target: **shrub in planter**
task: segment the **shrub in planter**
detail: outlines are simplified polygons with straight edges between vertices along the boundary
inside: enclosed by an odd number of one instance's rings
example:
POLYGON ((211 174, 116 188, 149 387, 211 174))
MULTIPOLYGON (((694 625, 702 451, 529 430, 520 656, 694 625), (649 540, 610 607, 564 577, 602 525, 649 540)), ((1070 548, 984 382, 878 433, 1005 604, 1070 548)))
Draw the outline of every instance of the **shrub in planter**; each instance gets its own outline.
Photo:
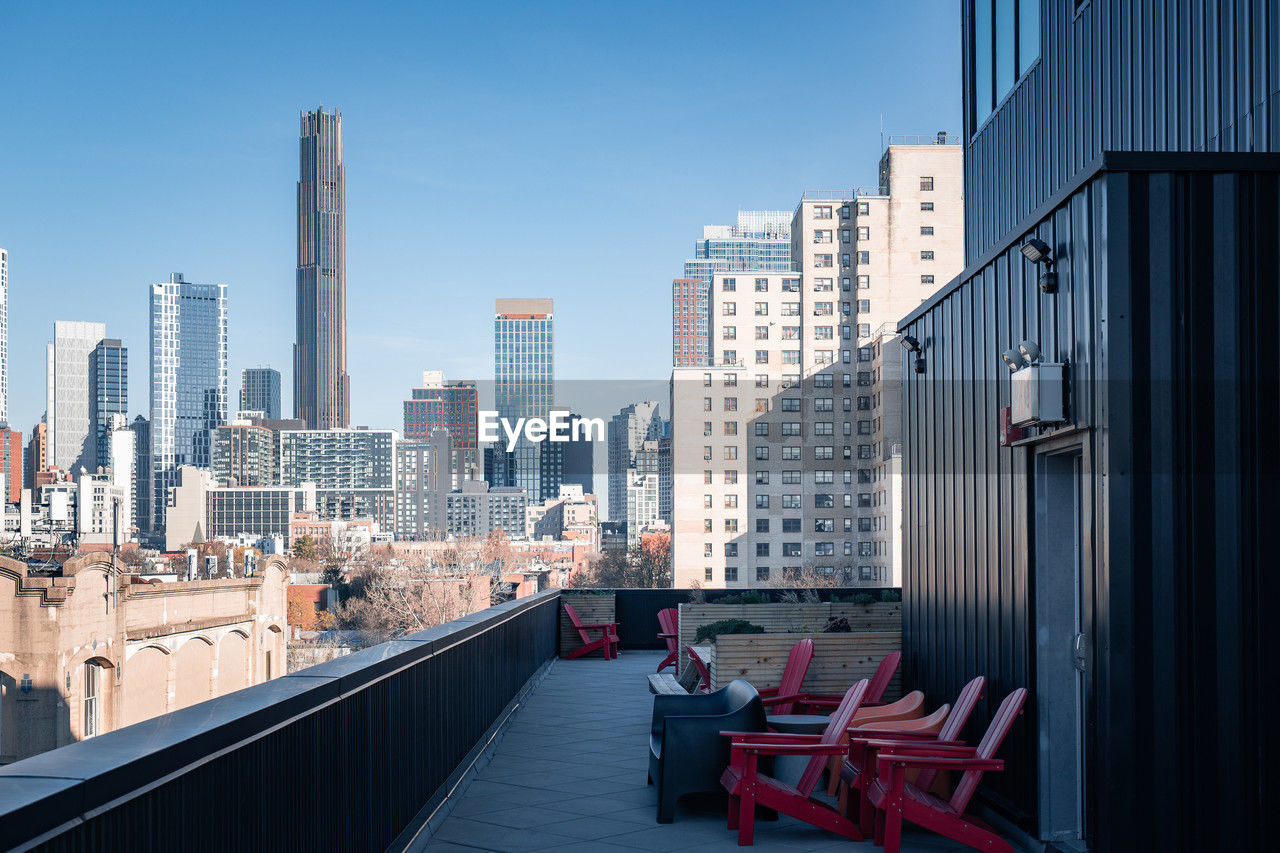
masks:
POLYGON ((717 599, 711 603, 722 604, 760 604, 769 603, 770 599, 767 595, 751 590, 738 594, 731 594, 717 599))
POLYGON ((826 624, 822 630, 823 633, 851 633, 853 629, 847 618, 843 617, 829 617, 826 624))
POLYGON ((694 642, 700 644, 707 642, 714 642, 717 636, 723 634, 761 634, 766 633, 763 627, 741 619, 724 619, 701 626, 697 631, 694 642))
POLYGON ((859 593, 852 596, 852 603, 865 606, 874 603, 875 599, 870 593, 859 593))
POLYGON ((901 602, 902 598, 901 591, 897 589, 887 589, 882 591, 881 596, 881 602, 892 603, 901 602))

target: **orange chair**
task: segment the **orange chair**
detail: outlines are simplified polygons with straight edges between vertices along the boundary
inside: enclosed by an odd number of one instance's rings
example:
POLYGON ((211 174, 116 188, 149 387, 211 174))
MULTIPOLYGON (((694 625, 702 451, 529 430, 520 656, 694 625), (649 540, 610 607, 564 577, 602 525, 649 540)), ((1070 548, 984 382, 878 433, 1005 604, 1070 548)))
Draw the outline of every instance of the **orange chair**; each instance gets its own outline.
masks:
MULTIPOLYGON (((874 724, 888 724, 902 721, 909 724, 921 718, 923 714, 925 698, 923 692, 917 690, 909 693, 897 701, 883 705, 861 708, 855 713, 850 728, 874 724)), ((840 769, 844 756, 831 756, 828 766, 828 796, 836 797, 840 782, 840 769)), ((847 746, 849 738, 847 731, 841 735, 840 744, 847 746)))

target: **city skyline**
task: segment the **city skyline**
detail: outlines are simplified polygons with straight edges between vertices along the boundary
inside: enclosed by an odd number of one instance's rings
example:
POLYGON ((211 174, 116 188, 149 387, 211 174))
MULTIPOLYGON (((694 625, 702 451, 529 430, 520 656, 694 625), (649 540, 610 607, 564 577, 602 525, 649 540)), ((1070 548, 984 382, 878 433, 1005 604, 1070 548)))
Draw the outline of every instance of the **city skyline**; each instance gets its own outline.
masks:
MULTIPOLYGON (((823 14, 881 32, 900 32, 920 47, 917 61, 890 74, 887 48, 869 45, 866 91, 823 120, 838 154, 815 162, 778 122, 806 104, 832 105, 793 83, 761 79, 750 96, 728 93, 721 65, 727 53, 655 23, 652 11, 616 14, 518 10, 490 45, 467 40, 414 63, 408 80, 393 80, 381 64, 354 75, 354 60, 300 61, 297 68, 214 72, 216 126, 201 107, 173 102, 173 82, 134 78, 146 69, 118 66, 100 86, 120 87, 125 106, 144 111, 143 134, 104 114, 101 156, 118 158, 124 168, 80 181, 81 164, 46 134, 62 134, 64 118, 46 111, 103 66, 74 58, 28 86, 14 88, 9 117, 31 131, 0 140, 1 164, 24 163, 22 175, 0 164, 8 202, 0 211, 0 242, 10 253, 10 422, 26 434, 42 415, 43 377, 21 369, 39 354, 48 322, 65 317, 100 321, 136 352, 147 336, 143 286, 181 268, 232 286, 237 297, 230 328, 229 372, 264 363, 282 370, 286 411, 291 413, 298 113, 321 103, 344 114, 345 155, 355 181, 347 186, 351 424, 397 427, 404 392, 426 368, 477 380, 493 374, 486 319, 496 293, 539 293, 557 300, 562 330, 556 373, 563 378, 657 379, 670 373, 670 285, 703 225, 732 221, 738 210, 790 207, 804 187, 874 183, 882 112, 886 130, 928 132, 959 127, 953 3, 914 3, 915 14, 835 4, 823 14), (732 99, 754 121, 781 129, 734 145, 689 142, 683 113, 704 97, 732 99), (602 269, 629 310, 626 347, 591 317, 602 269), (473 225, 496 191, 522 199, 522 225, 495 241, 473 225), (689 75, 653 71, 641 82, 627 69, 665 55, 681 56, 689 75), (520 262, 519 288, 475 265, 482 250, 504 267, 520 262), (419 317, 446 304, 460 321, 425 335, 419 317), (552 37, 591 47, 579 58, 546 59, 552 37), (543 63, 518 92, 508 93, 511 66, 534 61, 543 63), (579 212, 602 193, 612 198, 610 216, 582 218, 579 212), (185 124, 213 131, 176 144, 167 127, 185 124), (637 113, 601 100, 606 89, 641 110, 644 132, 634 126, 637 113), (64 195, 74 185, 91 187, 85 208, 69 204, 64 195), (607 51, 627 68, 598 68, 592 58, 607 51), (518 150, 497 156, 508 133, 523 139, 518 150), (112 218, 97 213, 100 202, 127 203, 112 218), (71 296, 77 311, 63 311, 58 296, 71 296), (444 87, 422 85, 428 79, 456 82, 444 87), (706 55, 689 58, 695 42, 706 55)), ((811 16, 772 9, 779 19, 767 42, 750 20, 730 20, 722 6, 678 11, 694 25, 719 27, 726 39, 799 58, 801 70, 833 65, 801 51, 811 16)), ((184 29, 181 21, 138 20, 128 9, 108 20, 92 10, 55 28, 65 49, 103 36, 123 49, 184 29)), ((10 51, 0 75, 47 67, 40 45, 53 36, 47 15, 30 26, 31 39, 10 51)), ((384 19, 350 34, 353 55, 368 59, 378 38, 400 44, 396 26, 384 19)), ((133 371, 130 416, 145 412, 146 372, 133 371)), ((229 30, 226 50, 236 57, 254 47, 229 30)), ((291 13, 282 8, 265 13, 284 31, 291 13)), ((75 99, 75 105, 95 115, 104 107, 75 99)), ((285 43, 286 54, 297 59, 305 48, 285 43)), ((27 10, 17 9, 12 24, 22 28, 27 10)))

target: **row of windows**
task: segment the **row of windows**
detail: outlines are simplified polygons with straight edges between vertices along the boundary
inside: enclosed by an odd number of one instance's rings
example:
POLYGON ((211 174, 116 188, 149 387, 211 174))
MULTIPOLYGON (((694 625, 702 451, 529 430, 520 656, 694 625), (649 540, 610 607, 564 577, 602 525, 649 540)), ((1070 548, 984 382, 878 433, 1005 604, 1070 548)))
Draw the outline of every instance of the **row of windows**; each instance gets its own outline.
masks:
MULTIPOLYGON (((888 580, 888 570, 882 567, 863 566, 857 566, 856 575, 859 580, 865 582, 888 580)), ((739 580, 738 567, 726 566, 724 570, 724 582, 735 582, 739 580)), ((764 582, 770 580, 770 568, 765 566, 756 566, 755 573, 757 582, 764 582)), ((800 579, 801 567, 783 567, 782 571, 784 579, 800 579)), ((855 575, 855 568, 846 566, 839 569, 839 575, 846 582, 851 582, 855 575)), ((819 573, 829 577, 836 577, 837 567, 823 566, 814 569, 819 573)), ((704 581, 714 582, 714 569, 707 566, 704 570, 704 581)))

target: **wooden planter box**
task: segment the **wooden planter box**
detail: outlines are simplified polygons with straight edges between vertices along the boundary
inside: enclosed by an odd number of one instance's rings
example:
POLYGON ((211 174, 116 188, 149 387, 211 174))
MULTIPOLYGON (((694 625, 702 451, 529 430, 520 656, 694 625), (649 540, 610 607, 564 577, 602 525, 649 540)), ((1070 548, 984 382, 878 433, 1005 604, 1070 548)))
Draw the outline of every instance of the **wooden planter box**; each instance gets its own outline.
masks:
POLYGON ((824 628, 829 618, 847 618, 854 632, 900 632, 902 624, 902 603, 877 602, 867 605, 844 603, 793 604, 787 603, 752 604, 680 604, 680 667, 685 665, 684 644, 693 644, 698 629, 707 624, 726 619, 742 619, 761 626, 770 634, 816 634, 824 628))
MULTIPOLYGON (((713 689, 718 689, 734 679, 742 678, 759 687, 778 685, 788 656, 794 644, 807 636, 815 642, 815 653, 803 684, 804 691, 841 695, 857 680, 872 677, 883 658, 890 653, 901 650, 901 631, 877 631, 848 633, 801 633, 722 635, 718 637, 708 662, 713 689)), ((899 668, 883 696, 885 702, 902 697, 901 672, 899 668)))
MULTIPOLYGON (((562 655, 582 646, 581 638, 564 611, 563 603, 568 603, 573 606, 582 624, 601 624, 615 621, 615 598, 613 594, 597 595, 562 593, 559 617, 560 647, 562 655)), ((585 657, 603 657, 603 651, 599 650, 585 657)), ((598 630, 587 632, 593 639, 599 636, 598 630)))

